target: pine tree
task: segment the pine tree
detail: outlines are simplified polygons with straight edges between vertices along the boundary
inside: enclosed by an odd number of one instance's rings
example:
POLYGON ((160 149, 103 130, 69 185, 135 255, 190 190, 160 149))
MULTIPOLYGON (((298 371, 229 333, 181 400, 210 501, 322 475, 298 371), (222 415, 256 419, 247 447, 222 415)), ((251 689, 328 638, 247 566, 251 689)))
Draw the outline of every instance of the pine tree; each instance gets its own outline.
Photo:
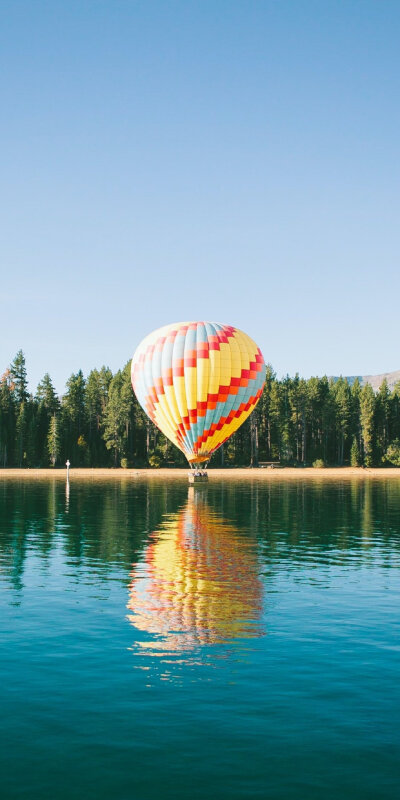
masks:
POLYGON ((0 379, 0 463, 4 468, 12 460, 14 444, 15 430, 15 405, 13 397, 11 375, 8 369, 0 379))
POLYGON ((132 392, 128 393, 127 388, 126 379, 121 371, 118 371, 111 381, 109 391, 109 397, 104 420, 104 438, 107 449, 113 451, 114 457, 114 466, 118 466, 122 457, 126 457, 127 453, 130 418, 132 399, 132 392))
MULTIPOLYGON (((258 467, 258 456, 259 442, 258 419, 258 409, 255 409, 250 416, 250 451, 251 455, 250 460, 250 465, 253 467, 258 467)), ((223 448, 222 451, 223 454, 223 448)))
POLYGON ((360 466, 361 462, 360 454, 357 437, 354 435, 350 453, 350 463, 352 467, 356 467, 360 466))
POLYGON ((36 407, 36 422, 37 438, 35 450, 35 460, 37 464, 47 465, 48 461, 48 452, 47 439, 51 417, 54 413, 58 413, 60 406, 60 402, 57 396, 50 377, 47 372, 38 385, 35 397, 36 407))
POLYGON ((107 459, 105 444, 102 435, 102 429, 105 411, 107 405, 109 385, 112 379, 112 374, 110 369, 103 366, 99 372, 96 368, 90 372, 85 385, 85 406, 88 430, 87 434, 88 440, 88 448, 87 455, 89 462, 92 466, 97 466, 100 462, 104 463, 107 459))
POLYGON ((28 405, 28 417, 26 439, 26 459, 28 467, 37 466, 39 463, 38 455, 42 443, 39 439, 38 416, 38 407, 35 401, 32 400, 28 405))
POLYGON ((388 438, 390 442, 397 439, 400 439, 400 382, 397 382, 394 386, 389 398, 389 434, 388 438))
POLYGON ((351 392, 348 382, 344 378, 340 377, 334 385, 333 390, 335 409, 336 422, 337 442, 337 463, 343 466, 345 445, 347 441, 351 420, 351 392))
POLYGON ((85 380, 80 369, 76 374, 72 374, 67 383, 67 391, 62 400, 63 449, 64 455, 70 459, 74 464, 83 465, 83 457, 82 448, 77 444, 80 436, 85 436, 86 432, 85 393, 85 380))
POLYGON ((27 383, 27 374, 26 370, 25 357, 22 350, 19 350, 16 355, 10 367, 10 372, 12 380, 12 388, 14 399, 17 405, 19 405, 28 399, 27 383))
POLYGON ((279 460, 283 459, 282 428, 283 404, 281 382, 277 381, 273 381, 271 386, 269 408, 271 446, 270 455, 272 460, 279 460))
POLYGON ((294 379, 289 379, 287 384, 288 388, 288 400, 290 411, 290 427, 293 434, 293 445, 296 455, 296 461, 299 462, 304 460, 302 456, 305 451, 305 410, 306 401, 304 389, 304 381, 301 381, 297 373, 294 379))
POLYGON ((362 446, 361 426, 360 417, 360 404, 361 386, 358 378, 356 378, 351 386, 351 404, 352 408, 351 415, 351 422, 350 426, 351 434, 357 438, 357 442, 361 460, 362 446))
MULTIPOLYGON (((265 382, 263 392, 258 405, 259 419, 259 441, 261 454, 265 456, 267 460, 271 460, 271 419, 270 415, 271 395, 272 386, 276 378, 276 376, 270 364, 267 364, 265 382)), ((233 454, 235 447, 231 448, 227 442, 224 452, 227 457, 228 451, 233 454)))
POLYGON ((335 384, 334 380, 325 378, 325 383, 326 393, 323 400, 322 409, 322 459, 325 463, 335 463, 336 459, 336 449, 335 445, 336 435, 336 419, 335 396, 334 388, 335 384))
POLYGON ((59 410, 60 404, 51 380, 50 376, 47 372, 38 385, 36 393, 36 398, 39 404, 46 408, 47 411, 52 415, 59 410))
POLYGON ((386 378, 384 379, 376 396, 375 417, 376 447, 378 462, 381 462, 387 449, 389 441, 389 428, 390 406, 390 394, 386 378))
POLYGON ((375 396, 372 387, 369 383, 366 383, 361 390, 360 395, 360 419, 364 458, 364 462, 366 466, 372 466, 373 460, 373 446, 374 424, 375 396))
POLYGON ((20 468, 26 459, 26 451, 25 453, 27 430, 28 424, 26 403, 24 400, 20 405, 16 423, 16 433, 15 454, 16 462, 20 468))
POLYGON ((309 460, 314 461, 314 460, 323 459, 325 451, 325 425, 327 416, 326 412, 326 408, 329 404, 329 383, 326 377, 321 378, 311 377, 307 382, 307 386, 309 425, 309 460))
POLYGON ((47 448, 50 461, 52 467, 55 467, 59 457, 60 453, 60 440, 58 426, 58 422, 57 417, 55 411, 50 420, 50 421, 47 439, 47 448))

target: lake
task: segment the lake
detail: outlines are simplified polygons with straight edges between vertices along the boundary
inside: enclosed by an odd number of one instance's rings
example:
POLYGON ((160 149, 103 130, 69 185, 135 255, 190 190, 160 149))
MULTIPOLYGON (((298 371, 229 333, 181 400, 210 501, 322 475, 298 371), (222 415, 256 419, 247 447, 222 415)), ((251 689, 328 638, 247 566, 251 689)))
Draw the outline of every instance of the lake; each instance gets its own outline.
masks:
POLYGON ((276 800, 361 800, 399 797, 400 767, 400 481, 395 479, 230 481, 229 472, 225 480, 211 480, 207 487, 188 487, 184 479, 160 480, 71 481, 69 488, 61 480, 1 480, 0 485, 0 738, 1 798, 109 800, 272 798, 276 800))

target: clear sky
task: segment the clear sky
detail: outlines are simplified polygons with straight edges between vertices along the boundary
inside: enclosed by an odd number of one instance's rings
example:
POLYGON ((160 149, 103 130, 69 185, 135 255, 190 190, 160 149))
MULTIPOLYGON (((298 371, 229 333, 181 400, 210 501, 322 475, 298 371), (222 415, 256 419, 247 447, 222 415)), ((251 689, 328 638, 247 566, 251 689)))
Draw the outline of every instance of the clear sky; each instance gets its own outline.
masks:
POLYGON ((400 369, 399 335, 400 79, 400 3, 396 0, 183 0, 29 0, 2 0, 0 5, 1 231, 0 241, 1 301, 0 372, 21 347, 25 353, 32 390, 47 370, 60 393, 70 373, 106 364, 115 370, 129 359, 142 336, 165 323, 200 318, 236 325, 253 336, 278 374, 367 374, 400 369))

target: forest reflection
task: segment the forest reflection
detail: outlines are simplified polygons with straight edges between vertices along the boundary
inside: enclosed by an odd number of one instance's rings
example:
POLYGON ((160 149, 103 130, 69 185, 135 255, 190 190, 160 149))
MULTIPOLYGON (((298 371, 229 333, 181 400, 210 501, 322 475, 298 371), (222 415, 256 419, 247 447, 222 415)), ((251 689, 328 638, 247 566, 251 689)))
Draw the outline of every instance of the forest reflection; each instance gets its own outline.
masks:
POLYGON ((220 643, 229 639, 258 637, 262 632, 261 622, 263 589, 259 573, 260 569, 255 538, 242 535, 236 527, 227 521, 206 502, 207 491, 189 488, 187 503, 177 513, 168 515, 150 537, 149 542, 139 563, 133 565, 132 580, 129 588, 128 619, 138 631, 152 636, 137 642, 141 650, 165 655, 194 649, 199 646, 220 643))
POLYGON ((178 620, 188 613, 197 621, 194 626, 202 640, 209 641, 235 634, 231 618, 238 618, 242 630, 245 619, 254 620, 249 627, 253 632, 261 599, 261 580, 271 582, 276 573, 296 572, 296 579, 308 580, 308 567, 350 562, 360 565, 379 559, 384 566, 398 561, 400 546, 398 509, 400 504, 400 483, 397 479, 332 481, 327 480, 301 481, 229 481, 229 472, 225 481, 211 481, 202 498, 188 500, 188 487, 184 481, 169 480, 97 482, 71 482, 69 487, 60 481, 2 480, 0 484, 0 583, 18 593, 23 591, 27 566, 40 563, 41 571, 57 569, 61 590, 68 576, 80 581, 89 573, 94 581, 106 583, 111 571, 131 587, 130 613, 137 616, 138 626, 147 624, 135 603, 146 602, 142 574, 147 570, 147 583, 160 599, 160 626, 170 613, 178 620), (169 611, 167 587, 169 579, 172 583, 173 610, 169 611), (201 606, 210 591, 209 610, 201 606))

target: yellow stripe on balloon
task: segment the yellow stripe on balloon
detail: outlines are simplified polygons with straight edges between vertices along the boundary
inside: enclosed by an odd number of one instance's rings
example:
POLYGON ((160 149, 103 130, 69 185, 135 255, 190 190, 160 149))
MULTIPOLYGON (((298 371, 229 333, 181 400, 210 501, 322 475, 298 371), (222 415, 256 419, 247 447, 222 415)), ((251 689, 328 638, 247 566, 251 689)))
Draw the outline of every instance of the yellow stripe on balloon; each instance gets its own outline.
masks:
POLYGON ((189 461, 195 461, 201 457, 206 458, 214 450, 246 420, 259 400, 265 377, 265 365, 260 351, 254 341, 244 333, 231 326, 199 322, 195 323, 182 323, 165 326, 146 337, 136 350, 132 363, 132 384, 140 403, 156 424, 186 455, 189 461))

